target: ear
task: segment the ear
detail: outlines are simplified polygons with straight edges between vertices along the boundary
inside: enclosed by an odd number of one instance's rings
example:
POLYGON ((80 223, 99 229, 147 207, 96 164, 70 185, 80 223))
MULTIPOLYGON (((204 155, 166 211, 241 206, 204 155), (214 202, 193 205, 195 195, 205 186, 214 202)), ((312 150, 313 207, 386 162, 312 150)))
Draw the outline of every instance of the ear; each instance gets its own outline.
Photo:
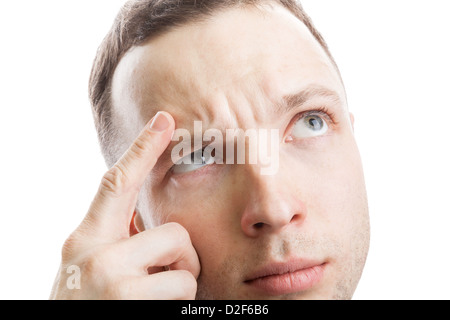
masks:
POLYGON ((130 237, 142 232, 144 230, 142 227, 142 220, 137 210, 135 210, 130 224, 130 231, 129 229, 130 237))
POLYGON ((350 118, 353 131, 354 131, 354 125, 355 119, 353 113, 350 113, 350 118))

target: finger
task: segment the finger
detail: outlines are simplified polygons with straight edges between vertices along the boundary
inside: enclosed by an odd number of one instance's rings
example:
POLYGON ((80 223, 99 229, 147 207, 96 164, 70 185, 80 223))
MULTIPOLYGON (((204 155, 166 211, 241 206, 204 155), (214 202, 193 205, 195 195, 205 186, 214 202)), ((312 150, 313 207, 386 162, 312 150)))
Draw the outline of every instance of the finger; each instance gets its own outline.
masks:
POLYGON ((127 279, 123 284, 124 288, 117 291, 122 293, 119 299, 140 300, 194 300, 196 296, 197 286, 197 282, 190 272, 179 270, 174 271, 167 271, 141 277, 136 277, 131 279, 127 279))
POLYGON ((170 143, 175 126, 174 120, 171 115, 165 112, 159 112, 145 127, 135 141, 120 159, 104 176, 101 184, 87 216, 87 220, 97 228, 96 233, 118 239, 128 236, 130 222, 135 208, 139 192, 145 180, 153 168, 160 156, 170 143))
POLYGON ((170 266, 170 270, 184 270, 188 271, 197 279, 201 270, 199 259, 195 249, 193 246, 189 235, 185 228, 176 223, 169 223, 153 229, 151 229, 136 235, 125 241, 120 243, 119 253, 126 262, 124 265, 131 266, 138 273, 135 275, 140 275, 150 269, 157 270, 159 269, 154 267, 161 267, 170 266))

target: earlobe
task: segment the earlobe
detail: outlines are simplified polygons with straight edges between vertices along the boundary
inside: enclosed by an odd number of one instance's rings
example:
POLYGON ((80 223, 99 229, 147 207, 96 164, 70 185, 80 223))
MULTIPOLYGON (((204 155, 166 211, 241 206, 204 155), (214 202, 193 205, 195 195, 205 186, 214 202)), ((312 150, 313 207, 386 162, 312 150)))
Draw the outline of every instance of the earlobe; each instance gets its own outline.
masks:
POLYGON ((350 118, 353 131, 354 133, 354 123, 355 121, 353 113, 350 113, 350 118))
POLYGON ((138 216, 138 214, 136 210, 135 210, 133 214, 133 216, 130 223, 130 231, 129 229, 130 237, 131 237, 135 235, 140 233, 141 231, 139 228, 139 227, 136 220, 138 216))

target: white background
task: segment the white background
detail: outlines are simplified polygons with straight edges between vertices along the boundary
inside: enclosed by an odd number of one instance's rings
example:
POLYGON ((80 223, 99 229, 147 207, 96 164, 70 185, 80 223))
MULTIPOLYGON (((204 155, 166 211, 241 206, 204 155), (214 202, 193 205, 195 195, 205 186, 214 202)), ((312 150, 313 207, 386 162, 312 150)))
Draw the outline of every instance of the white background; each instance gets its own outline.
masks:
MULTIPOLYGON (((372 222, 372 243, 366 268, 354 299, 450 299, 450 168, 450 40, 450 4, 445 0, 387 0, 371 1, 349 0, 303 0, 304 6, 327 41, 340 68, 347 88, 351 110, 356 116, 356 134, 365 167, 372 222)), ((90 69, 96 50, 124 1, 114 0, 76 1, 0 1, 0 171, 0 299, 47 299, 59 265, 60 246, 83 218, 106 167, 100 154, 87 95, 87 86, 90 69)))

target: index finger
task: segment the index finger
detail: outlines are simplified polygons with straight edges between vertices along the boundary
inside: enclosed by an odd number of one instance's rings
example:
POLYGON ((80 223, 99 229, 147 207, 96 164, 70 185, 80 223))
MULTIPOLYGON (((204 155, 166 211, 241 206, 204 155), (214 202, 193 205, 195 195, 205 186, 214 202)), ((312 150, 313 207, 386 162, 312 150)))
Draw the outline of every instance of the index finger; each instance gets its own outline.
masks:
POLYGON ((128 236, 130 222, 135 208, 139 192, 145 180, 157 162, 158 159, 170 143, 175 127, 175 122, 172 116, 165 112, 158 112, 156 116, 147 124, 138 137, 116 164, 105 174, 96 196, 92 204, 88 214, 89 223, 94 225, 97 232, 106 233, 116 238, 123 238, 128 236))

